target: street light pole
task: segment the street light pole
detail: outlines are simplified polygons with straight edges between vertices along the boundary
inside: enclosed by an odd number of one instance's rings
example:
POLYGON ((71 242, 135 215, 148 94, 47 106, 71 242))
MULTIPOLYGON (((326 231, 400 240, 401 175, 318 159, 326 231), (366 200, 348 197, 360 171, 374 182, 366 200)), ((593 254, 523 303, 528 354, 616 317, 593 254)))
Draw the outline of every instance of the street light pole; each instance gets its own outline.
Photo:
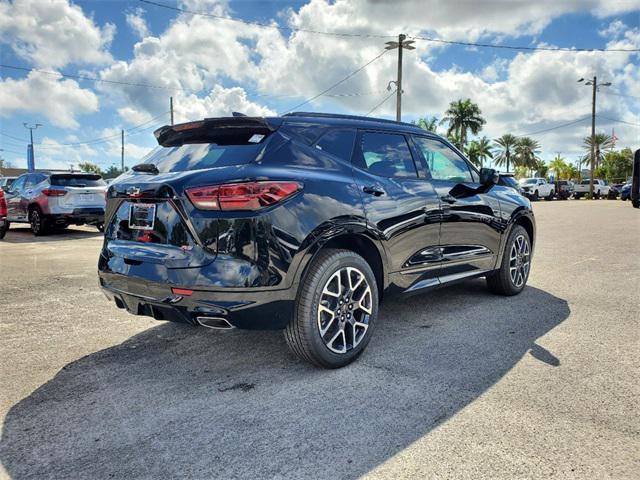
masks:
POLYGON ((401 121, 401 117, 402 85, 402 71, 403 49, 412 50, 416 48, 411 44, 416 43, 412 40, 406 40, 406 35, 400 34, 397 42, 394 41, 386 42, 387 47, 384 48, 387 50, 398 49, 397 78, 395 82, 396 84, 396 121, 401 121))
POLYGON ((38 123, 30 126, 28 123, 23 123, 24 127, 30 130, 30 140, 27 163, 28 171, 35 171, 35 155, 34 151, 33 130, 34 130, 43 125, 38 123))
MULTIPOLYGON (((597 76, 594 76, 592 80, 587 81, 585 85, 592 85, 592 106, 591 137, 590 160, 590 170, 589 193, 589 199, 594 199, 593 193, 594 187, 593 179, 594 181, 595 159, 596 150, 595 145, 595 133, 596 111, 596 97, 599 86, 610 86, 612 82, 607 82, 598 84, 597 80, 597 76)), ((577 81, 581 83, 584 79, 582 78, 577 81)))

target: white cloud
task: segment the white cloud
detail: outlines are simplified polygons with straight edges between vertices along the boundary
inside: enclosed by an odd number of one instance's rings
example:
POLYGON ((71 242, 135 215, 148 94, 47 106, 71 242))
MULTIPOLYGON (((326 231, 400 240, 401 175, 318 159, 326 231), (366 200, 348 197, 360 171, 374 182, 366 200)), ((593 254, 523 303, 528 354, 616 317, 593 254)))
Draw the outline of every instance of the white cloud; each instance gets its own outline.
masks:
POLYGON ((146 21, 143 16, 145 11, 141 8, 136 8, 135 10, 126 14, 126 21, 129 26, 133 32, 141 38, 141 39, 149 35, 149 29, 146 21))
POLYGON ((92 113, 98 111, 98 97, 90 90, 82 89, 75 80, 65 79, 31 71, 26 78, 18 79, 7 78, 0 80, 0 116, 6 117, 16 112, 28 112, 42 115, 55 126, 67 128, 75 128, 79 125, 76 116, 83 114, 92 113))
POLYGON ((26 0, 0 3, 0 42, 11 46, 16 54, 39 67, 61 67, 71 63, 84 64, 104 64, 112 59, 108 50, 115 31, 115 26, 108 23, 101 27, 95 24, 93 20, 85 15, 79 6, 71 4, 66 0, 32 1, 26 0))

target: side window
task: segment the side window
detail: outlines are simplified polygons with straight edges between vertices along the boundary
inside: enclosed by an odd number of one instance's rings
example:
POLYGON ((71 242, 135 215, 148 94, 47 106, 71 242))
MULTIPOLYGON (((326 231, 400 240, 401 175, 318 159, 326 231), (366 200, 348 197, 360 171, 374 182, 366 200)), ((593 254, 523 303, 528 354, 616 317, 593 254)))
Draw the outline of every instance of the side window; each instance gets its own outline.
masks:
POLYGON ((350 161, 355 139, 355 130, 332 130, 323 135, 317 143, 315 147, 330 154, 347 161, 350 161))
POLYGON ((439 141, 439 140, 415 136, 414 139, 425 160, 432 179, 437 180, 444 180, 462 183, 466 182, 470 183, 475 181, 470 169, 465 160, 461 158, 458 154, 445 144, 439 141))
POLYGON ((21 176, 16 180, 12 186, 12 190, 16 192, 20 192, 24 189, 25 183, 27 176, 21 176))
POLYGON ((367 170, 373 174, 386 177, 413 178, 417 178, 417 173, 410 150, 404 135, 372 132, 363 132, 361 139, 361 149, 355 163, 360 167, 367 170))

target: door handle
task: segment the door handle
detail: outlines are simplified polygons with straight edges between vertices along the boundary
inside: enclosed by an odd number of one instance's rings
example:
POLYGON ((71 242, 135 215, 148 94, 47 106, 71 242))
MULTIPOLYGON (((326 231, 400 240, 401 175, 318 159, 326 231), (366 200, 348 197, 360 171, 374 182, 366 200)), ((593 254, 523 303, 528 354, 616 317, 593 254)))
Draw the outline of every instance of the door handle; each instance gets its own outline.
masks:
POLYGON ((363 191, 368 194, 371 194, 375 196, 380 196, 384 195, 384 191, 379 187, 374 185, 375 186, 367 186, 363 187, 363 191))
POLYGON ((452 204, 456 203, 457 201, 458 200, 454 197, 450 195, 446 195, 441 197, 441 200, 447 203, 452 204))

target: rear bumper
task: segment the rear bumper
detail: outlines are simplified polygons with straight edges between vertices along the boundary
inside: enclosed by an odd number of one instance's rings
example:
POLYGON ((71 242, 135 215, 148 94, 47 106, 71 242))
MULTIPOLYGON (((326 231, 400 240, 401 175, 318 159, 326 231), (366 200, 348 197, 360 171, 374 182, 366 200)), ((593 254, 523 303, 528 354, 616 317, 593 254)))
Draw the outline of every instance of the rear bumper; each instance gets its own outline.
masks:
POLYGON ((285 328, 292 317, 295 303, 295 293, 293 289, 275 290, 254 289, 248 288, 240 291, 236 289, 194 290, 191 296, 176 295, 171 291, 171 287, 190 288, 187 286, 156 283, 133 277, 100 271, 99 276, 100 286, 109 300, 114 301, 118 308, 126 309, 130 314, 148 316, 161 320, 197 325, 197 317, 223 318, 232 326, 240 329, 269 330, 285 328))
POLYGON ((58 213, 46 215, 49 220, 57 224, 94 224, 103 223, 105 214, 104 209, 100 208, 77 208, 65 213, 58 213))

